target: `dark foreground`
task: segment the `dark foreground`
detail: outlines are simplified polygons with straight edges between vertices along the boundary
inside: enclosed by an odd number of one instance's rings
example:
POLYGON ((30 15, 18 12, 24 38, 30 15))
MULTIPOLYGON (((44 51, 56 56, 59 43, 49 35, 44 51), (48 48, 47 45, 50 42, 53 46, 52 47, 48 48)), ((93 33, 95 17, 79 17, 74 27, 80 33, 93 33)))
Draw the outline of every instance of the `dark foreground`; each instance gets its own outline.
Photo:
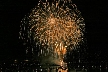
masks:
POLYGON ((87 64, 80 65, 78 64, 68 64, 67 67, 62 67, 58 65, 50 64, 43 64, 43 65, 37 62, 33 62, 25 61, 19 62, 16 61, 12 62, 4 62, 0 64, 0 72, 108 72, 107 64, 103 65, 97 65, 91 64, 93 65, 87 64))

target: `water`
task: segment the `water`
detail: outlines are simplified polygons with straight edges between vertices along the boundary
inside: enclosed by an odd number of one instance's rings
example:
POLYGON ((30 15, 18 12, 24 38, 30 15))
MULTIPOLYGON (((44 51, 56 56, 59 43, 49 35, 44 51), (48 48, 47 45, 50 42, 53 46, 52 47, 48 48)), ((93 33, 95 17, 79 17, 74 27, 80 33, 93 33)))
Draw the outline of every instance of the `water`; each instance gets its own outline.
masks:
POLYGON ((108 72, 108 70, 104 68, 87 68, 89 69, 83 68, 75 68, 77 69, 73 68, 68 68, 64 69, 66 68, 63 69, 62 67, 58 66, 51 66, 47 68, 47 66, 45 67, 29 66, 24 66, 26 67, 22 66, 24 67, 16 66, 12 66, 14 67, 8 67, 0 68, 0 72, 108 72))
POLYGON ((107 65, 104 66, 100 65, 97 66, 93 65, 89 66, 91 65, 88 66, 83 64, 83 66, 80 66, 76 64, 73 65, 71 64, 66 67, 64 67, 57 65, 48 65, 50 64, 44 65, 40 65, 39 63, 35 63, 31 62, 33 63, 29 62, 19 62, 17 63, 4 63, 0 64, 0 72, 108 72, 107 65))

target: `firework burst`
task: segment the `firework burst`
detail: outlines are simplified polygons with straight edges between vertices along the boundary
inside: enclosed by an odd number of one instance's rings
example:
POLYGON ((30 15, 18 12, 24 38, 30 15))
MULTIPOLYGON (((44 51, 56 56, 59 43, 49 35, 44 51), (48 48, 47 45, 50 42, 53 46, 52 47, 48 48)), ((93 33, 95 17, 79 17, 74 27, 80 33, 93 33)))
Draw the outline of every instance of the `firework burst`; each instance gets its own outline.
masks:
POLYGON ((40 0, 37 6, 33 9, 32 9, 31 13, 22 20, 21 28, 19 34, 20 32, 20 39, 22 39, 26 42, 25 43, 31 42, 32 43, 32 47, 34 46, 41 45, 42 47, 40 48, 45 49, 49 52, 57 53, 57 55, 59 55, 62 60, 67 51, 67 48, 71 50, 75 48, 75 46, 79 45, 79 43, 83 41, 83 34, 85 25, 84 23, 84 19, 83 19, 79 10, 77 10, 77 8, 75 4, 71 4, 73 3, 69 0, 55 0, 52 2, 46 0, 45 2, 44 2, 40 0))

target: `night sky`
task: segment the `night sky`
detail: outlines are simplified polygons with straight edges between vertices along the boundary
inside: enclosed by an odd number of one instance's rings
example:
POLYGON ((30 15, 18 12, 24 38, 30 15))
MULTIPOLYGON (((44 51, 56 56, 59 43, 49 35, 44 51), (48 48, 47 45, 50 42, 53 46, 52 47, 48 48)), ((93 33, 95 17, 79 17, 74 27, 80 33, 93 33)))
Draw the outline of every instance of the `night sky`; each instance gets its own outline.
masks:
MULTIPOLYGON (((6 60, 8 59, 12 59, 23 58, 23 57, 25 50, 22 46, 20 42, 18 37, 19 37, 20 22, 25 15, 30 12, 32 8, 33 8, 37 5, 38 1, 39 0, 0 0, 0 61, 6 60)), ((73 3, 77 5, 78 10, 80 10, 84 19, 85 19, 86 28, 86 32, 85 36, 87 37, 87 43, 88 53, 93 57, 97 54, 101 54, 99 55, 103 60, 106 56, 107 59, 108 54, 107 50, 108 46, 108 35, 107 28, 108 30, 107 17, 108 13, 107 4, 108 3, 103 0, 73 0, 73 3)))

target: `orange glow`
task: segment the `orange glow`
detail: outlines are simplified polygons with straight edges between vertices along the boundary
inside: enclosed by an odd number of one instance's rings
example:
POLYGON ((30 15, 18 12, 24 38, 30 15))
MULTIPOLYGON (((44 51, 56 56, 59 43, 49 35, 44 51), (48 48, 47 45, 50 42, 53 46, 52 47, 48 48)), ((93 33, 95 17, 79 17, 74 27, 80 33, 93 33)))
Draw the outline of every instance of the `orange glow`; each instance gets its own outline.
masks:
POLYGON ((59 69, 58 72, 68 72, 68 69, 64 70, 63 69, 59 69))
POLYGON ((55 19, 54 18, 50 18, 52 19, 49 19, 49 23, 52 24, 56 23, 55 19))
POLYGON ((55 1, 50 3, 50 2, 46 0, 47 1, 43 2, 40 0, 38 4, 31 12, 29 16, 24 18, 22 22, 21 29, 20 34, 20 38, 24 40, 25 41, 23 42, 28 44, 30 41, 31 46, 29 47, 40 48, 39 50, 41 50, 40 53, 38 51, 38 55, 42 55, 42 53, 45 57, 51 50, 52 56, 55 55, 54 57, 59 57, 59 59, 63 60, 64 57, 67 52, 67 48, 71 50, 78 47, 76 46, 79 45, 83 40, 83 34, 85 26, 84 21, 84 20, 80 14, 82 14, 78 10, 75 4, 71 4, 73 3, 69 0, 53 0, 55 1))

